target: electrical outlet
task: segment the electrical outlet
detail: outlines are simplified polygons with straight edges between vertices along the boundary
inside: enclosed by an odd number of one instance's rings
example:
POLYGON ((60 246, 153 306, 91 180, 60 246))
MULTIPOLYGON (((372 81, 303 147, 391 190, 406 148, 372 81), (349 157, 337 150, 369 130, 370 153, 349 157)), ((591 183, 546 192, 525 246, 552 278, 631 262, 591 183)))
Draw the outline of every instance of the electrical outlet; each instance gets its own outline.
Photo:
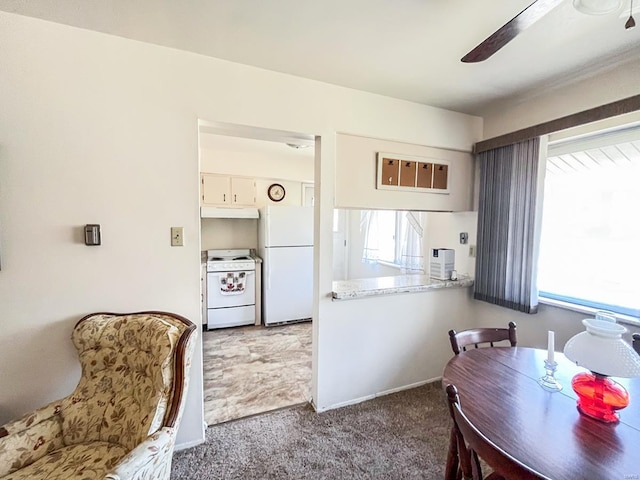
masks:
POLYGON ((469 257, 476 257, 476 245, 470 245, 469 248, 469 257))
POLYGON ((183 227, 171 227, 171 246, 183 246, 184 244, 183 231, 183 227))

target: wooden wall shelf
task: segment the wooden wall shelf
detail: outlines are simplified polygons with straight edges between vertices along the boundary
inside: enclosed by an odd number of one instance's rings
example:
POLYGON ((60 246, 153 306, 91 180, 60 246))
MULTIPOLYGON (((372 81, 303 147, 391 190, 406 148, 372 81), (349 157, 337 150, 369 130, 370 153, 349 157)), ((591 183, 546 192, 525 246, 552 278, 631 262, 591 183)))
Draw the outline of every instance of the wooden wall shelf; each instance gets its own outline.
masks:
POLYGON ((377 152, 377 176, 376 189, 435 193, 449 193, 450 162, 422 157, 402 155, 382 152, 377 152))

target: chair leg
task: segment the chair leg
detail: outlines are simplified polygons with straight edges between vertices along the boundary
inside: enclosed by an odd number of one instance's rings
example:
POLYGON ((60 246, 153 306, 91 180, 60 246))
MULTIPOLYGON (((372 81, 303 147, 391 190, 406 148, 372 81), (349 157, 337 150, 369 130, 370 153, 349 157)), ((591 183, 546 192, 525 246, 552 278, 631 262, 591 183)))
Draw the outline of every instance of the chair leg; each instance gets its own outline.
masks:
POLYGON ((457 436, 455 431, 455 427, 452 427, 450 437, 449 447, 446 464, 445 471, 445 480, 459 480, 460 477, 459 472, 459 465, 457 447, 457 436))
POLYGON ((473 474, 472 453, 467 447, 462 436, 459 433, 457 436, 458 445, 457 449, 458 451, 459 471, 458 480, 462 479, 466 480, 470 480, 474 479, 473 474))
POLYGON ((471 450, 470 453, 471 462, 472 476, 473 480, 482 480, 483 478, 482 470, 478 455, 475 451, 471 450))

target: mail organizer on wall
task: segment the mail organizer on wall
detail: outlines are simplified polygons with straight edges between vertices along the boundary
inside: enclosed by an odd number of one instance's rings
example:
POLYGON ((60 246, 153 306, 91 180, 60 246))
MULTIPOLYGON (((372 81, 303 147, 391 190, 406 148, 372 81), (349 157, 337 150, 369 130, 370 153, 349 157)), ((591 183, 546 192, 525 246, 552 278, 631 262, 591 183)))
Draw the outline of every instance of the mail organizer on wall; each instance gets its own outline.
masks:
POLYGON ((379 152, 377 152, 377 189, 384 189, 410 191, 427 191, 431 193, 449 193, 449 162, 441 160, 434 160, 423 157, 410 156, 379 152))

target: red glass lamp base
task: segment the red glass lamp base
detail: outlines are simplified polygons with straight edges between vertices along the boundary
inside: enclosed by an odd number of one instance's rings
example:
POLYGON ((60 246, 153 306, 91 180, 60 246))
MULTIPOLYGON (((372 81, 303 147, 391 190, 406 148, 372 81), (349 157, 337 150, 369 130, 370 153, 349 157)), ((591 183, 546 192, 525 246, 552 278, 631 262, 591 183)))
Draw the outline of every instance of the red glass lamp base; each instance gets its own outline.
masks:
POLYGON ((629 405, 629 394, 623 386, 603 375, 588 373, 585 372, 575 375, 572 380, 572 387, 578 397, 577 406, 580 412, 595 419, 605 422, 619 422, 619 417, 617 411, 629 405))

